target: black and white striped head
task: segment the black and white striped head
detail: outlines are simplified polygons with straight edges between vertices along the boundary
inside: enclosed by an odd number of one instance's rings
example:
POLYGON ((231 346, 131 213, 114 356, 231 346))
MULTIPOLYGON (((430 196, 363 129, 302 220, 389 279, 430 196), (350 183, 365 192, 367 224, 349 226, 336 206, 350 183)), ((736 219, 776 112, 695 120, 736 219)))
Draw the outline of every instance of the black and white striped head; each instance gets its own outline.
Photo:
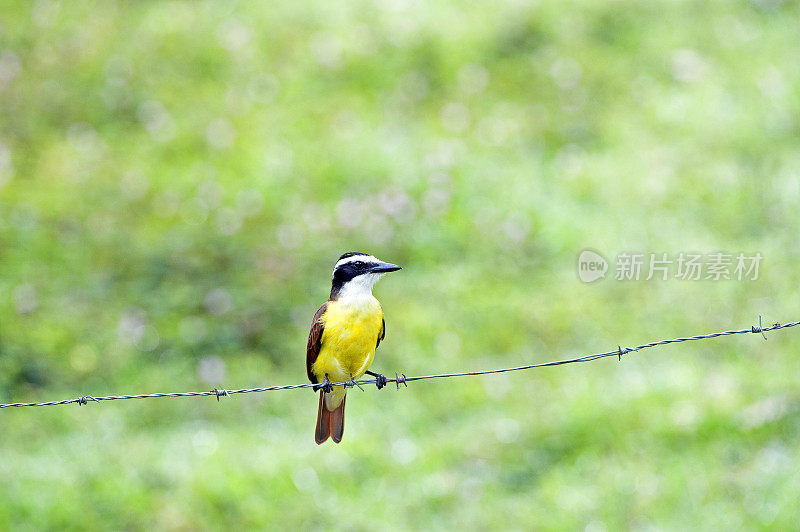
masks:
POLYGON ((341 256, 334 267, 332 279, 331 300, 346 297, 360 297, 370 295, 374 285, 384 274, 401 269, 401 267, 390 263, 384 262, 369 254, 357 252, 348 252, 341 256))

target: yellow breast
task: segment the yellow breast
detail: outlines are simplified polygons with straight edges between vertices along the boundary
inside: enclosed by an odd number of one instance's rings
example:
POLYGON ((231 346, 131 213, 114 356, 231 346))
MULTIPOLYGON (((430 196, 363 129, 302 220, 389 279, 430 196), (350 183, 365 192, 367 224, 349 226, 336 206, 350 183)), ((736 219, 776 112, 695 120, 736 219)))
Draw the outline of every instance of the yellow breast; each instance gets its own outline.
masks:
POLYGON ((319 354, 311 369, 321 382, 326 373, 330 381, 337 382, 360 378, 369 368, 374 357, 377 340, 382 330, 383 314, 379 302, 373 296, 346 301, 330 301, 322 318, 324 326, 319 354))

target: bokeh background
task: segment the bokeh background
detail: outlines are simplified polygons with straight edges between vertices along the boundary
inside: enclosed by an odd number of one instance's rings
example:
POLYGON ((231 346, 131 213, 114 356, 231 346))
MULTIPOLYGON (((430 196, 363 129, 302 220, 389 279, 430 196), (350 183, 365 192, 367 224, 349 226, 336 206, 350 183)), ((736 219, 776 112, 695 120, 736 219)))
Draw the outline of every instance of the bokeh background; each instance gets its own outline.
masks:
MULTIPOLYGON (((414 375, 541 362, 655 340, 773 322, 798 320, 800 197, 800 9, 796 1, 512 2, 157 2, 14 0, 0 6, 0 401, 59 400, 86 395, 208 390, 305 382, 305 341, 313 311, 328 295, 331 266, 343 251, 367 251, 405 267, 375 287, 386 313, 387 333, 372 369, 414 375), (719 252, 763 254, 757 281, 614 281, 614 258, 619 253, 719 252), (585 247, 597 250, 612 263, 606 279, 584 285, 576 274, 577 256, 585 247)), ((776 529, 796 527, 800 461, 799 333, 790 328, 767 336, 748 335, 668 346, 616 359, 495 376, 415 383, 404 389, 351 391, 344 442, 317 447, 312 439, 318 399, 308 389, 245 395, 233 398, 159 399, 0 411, 0 527, 6 529, 359 529, 776 529)))

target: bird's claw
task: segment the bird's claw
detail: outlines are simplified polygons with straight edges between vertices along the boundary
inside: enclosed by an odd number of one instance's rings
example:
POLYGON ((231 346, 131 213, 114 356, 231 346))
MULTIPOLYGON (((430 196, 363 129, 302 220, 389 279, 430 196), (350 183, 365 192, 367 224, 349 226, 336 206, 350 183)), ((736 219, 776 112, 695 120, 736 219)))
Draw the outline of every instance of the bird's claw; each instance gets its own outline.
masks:
POLYGON ((330 381, 326 373, 323 381, 314 386, 315 391, 321 390, 325 393, 331 393, 333 389, 332 383, 330 381))
POLYGON ((377 388, 380 389, 387 385, 387 378, 383 375, 369 371, 365 372, 374 377, 375 377, 376 383, 377 388))

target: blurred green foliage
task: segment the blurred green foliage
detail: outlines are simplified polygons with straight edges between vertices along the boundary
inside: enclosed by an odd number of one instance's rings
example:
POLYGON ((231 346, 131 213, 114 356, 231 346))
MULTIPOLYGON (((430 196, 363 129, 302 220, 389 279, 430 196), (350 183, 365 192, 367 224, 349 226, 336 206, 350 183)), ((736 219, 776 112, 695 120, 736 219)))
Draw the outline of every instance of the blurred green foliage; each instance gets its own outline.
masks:
MULTIPOLYGON (((305 339, 314 309, 328 296, 330 268, 341 252, 360 249, 405 266, 375 289, 386 311, 387 333, 373 370, 411 374, 482 369, 550 360, 646 341, 748 326, 762 313, 766 322, 798 320, 800 197, 800 7, 791 1, 422 3, 397 0, 378 2, 103 2, 5 1, 0 8, 0 401, 31 401, 106 394, 198 390, 305 382, 305 339), (763 254, 758 281, 614 281, 613 260, 619 252, 719 252, 763 254), (613 262, 606 280, 584 285, 576 277, 576 256, 588 246, 613 262)), ((622 363, 601 362, 459 381, 414 383, 402 391, 352 392, 344 443, 316 447, 312 435, 317 400, 308 390, 257 394, 227 399, 167 399, 0 411, 0 527, 19 530, 78 529, 354 528, 359 529, 788 529, 796 526, 800 460, 800 389, 797 360, 800 336, 792 329, 761 337, 724 338, 629 355, 622 363)))

